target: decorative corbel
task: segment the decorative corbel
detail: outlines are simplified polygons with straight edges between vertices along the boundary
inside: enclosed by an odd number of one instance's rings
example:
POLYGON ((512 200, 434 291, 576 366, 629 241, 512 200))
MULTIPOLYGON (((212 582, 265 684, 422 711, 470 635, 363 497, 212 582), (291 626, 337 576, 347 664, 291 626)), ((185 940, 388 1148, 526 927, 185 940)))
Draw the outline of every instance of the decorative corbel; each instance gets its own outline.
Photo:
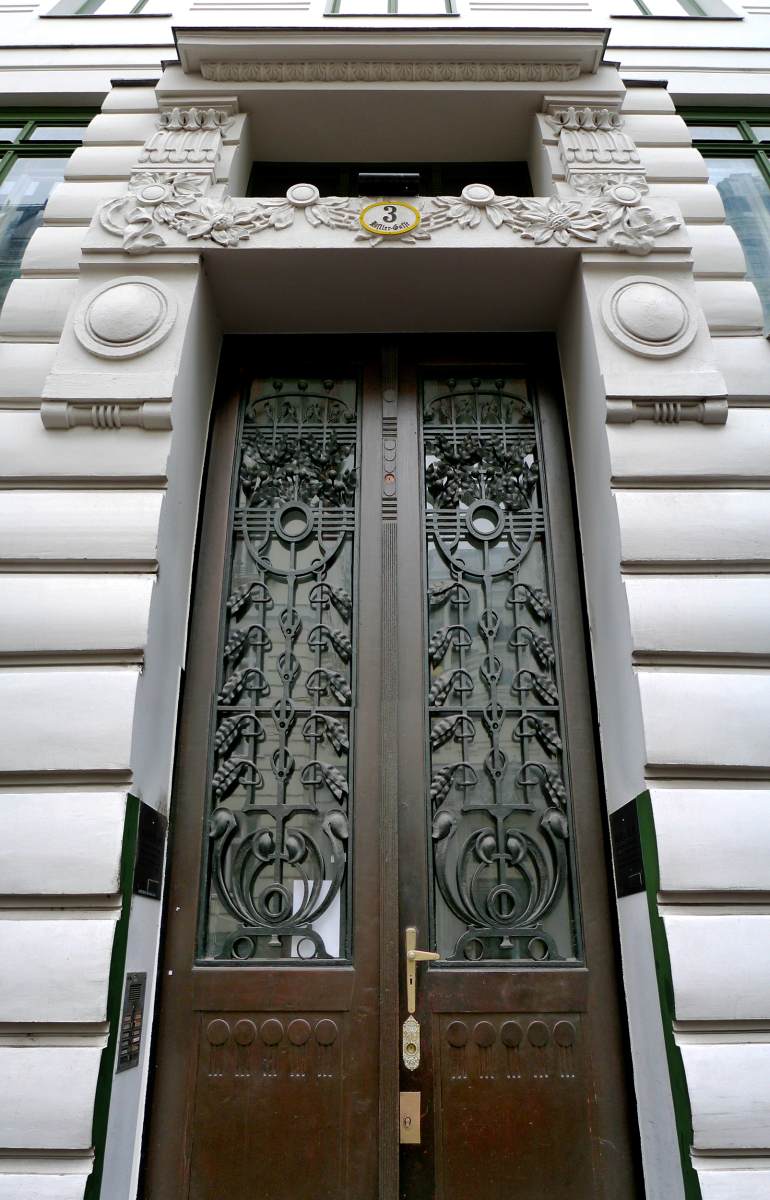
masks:
POLYGON ((638 149, 631 138, 624 131, 624 119, 619 113, 605 107, 569 105, 565 107, 551 107, 545 120, 557 134, 557 144, 567 183, 583 194, 600 194, 606 187, 621 183, 633 184, 646 191, 646 180, 638 149))
POLYGON ((233 117, 223 109, 190 107, 184 108, 176 107, 158 114, 157 130, 147 141, 139 156, 140 164, 150 163, 159 166, 200 166, 208 168, 215 164, 221 149, 223 135, 232 123, 233 117))

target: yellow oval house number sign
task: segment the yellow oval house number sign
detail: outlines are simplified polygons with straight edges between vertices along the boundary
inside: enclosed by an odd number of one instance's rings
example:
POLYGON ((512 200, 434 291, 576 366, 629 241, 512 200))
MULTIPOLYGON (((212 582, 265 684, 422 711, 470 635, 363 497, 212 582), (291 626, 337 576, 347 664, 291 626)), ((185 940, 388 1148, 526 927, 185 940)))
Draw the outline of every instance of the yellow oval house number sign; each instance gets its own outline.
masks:
POLYGON ((418 209, 412 205, 402 201, 386 200, 367 205, 360 213, 360 223, 367 232, 380 236, 398 236, 411 232, 419 226, 421 217, 418 209))

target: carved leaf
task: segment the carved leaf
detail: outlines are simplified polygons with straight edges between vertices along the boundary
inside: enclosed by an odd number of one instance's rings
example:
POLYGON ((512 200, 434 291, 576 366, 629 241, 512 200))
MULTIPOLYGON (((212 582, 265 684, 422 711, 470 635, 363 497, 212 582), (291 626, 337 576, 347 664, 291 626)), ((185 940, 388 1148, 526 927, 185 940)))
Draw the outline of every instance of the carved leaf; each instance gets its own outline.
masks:
POLYGON ((552 645, 543 635, 532 634, 530 638, 533 653, 538 662, 543 668, 552 667, 555 662, 555 653, 552 645))
POLYGON ((244 760, 228 759, 217 769, 212 778, 212 790, 215 798, 219 804, 230 795, 250 768, 254 772, 252 781, 255 787, 262 787, 263 781, 261 773, 255 770, 251 764, 244 760))
POLYGON ((549 723, 536 718, 532 718, 535 729, 536 736, 541 743, 546 752, 553 755, 562 750, 562 742, 560 737, 554 726, 549 723))
POLYGON ((551 803, 565 808, 567 804, 567 796, 565 787, 561 776, 555 770, 547 770, 543 772, 542 783, 542 789, 546 797, 551 803))
POLYGON ((338 672, 328 671, 326 673, 329 687, 333 694, 340 703, 346 705, 350 705, 352 701, 352 692, 344 676, 338 672))
POLYGON ((229 660, 236 662, 241 658, 246 648, 248 635, 248 630, 235 630, 228 640, 224 648, 224 657, 229 660))
POLYGON ((329 591, 333 603, 338 612, 347 620, 349 620, 352 612, 352 599, 349 593, 343 588, 330 587, 329 591))
POLYGON ((430 788, 430 798, 435 808, 439 807, 443 802, 449 792, 451 785, 454 766, 449 766, 443 767, 433 773, 430 788))
POLYGON ((340 802, 346 801, 348 794, 348 784, 345 775, 336 767, 325 764, 319 764, 323 779, 327 787, 333 796, 340 802))
POLYGON ((454 734, 459 717, 450 717, 441 719, 432 726, 431 735, 431 745, 434 750, 437 749, 451 739, 454 734))
POLYGON ((444 703, 448 696, 452 687, 454 676, 454 671, 447 671, 438 676, 434 681, 429 692, 429 701, 430 705, 436 705, 444 703))
POLYGON ((434 666, 438 665, 444 658, 451 643, 451 629, 448 627, 442 627, 435 632, 430 639, 428 649, 428 654, 430 662, 434 666))
POLYGON ((325 733, 330 743, 339 756, 349 751, 349 741, 347 733, 342 723, 335 718, 326 715, 325 720, 325 733))
POLYGON ((214 738, 214 745, 215 751, 219 754, 225 753, 230 749, 240 740, 241 734, 240 716, 228 717, 218 725, 214 738))
POLYGON ((352 646, 350 638, 342 631, 331 629, 327 631, 329 639, 342 660, 346 663, 350 661, 352 654, 352 646))
POLYGON ((554 705, 558 704, 558 693, 554 683, 549 677, 542 675, 537 675, 532 677, 532 688, 538 698, 545 704, 554 705))
POLYGON ((552 608, 550 600, 546 593, 542 589, 530 587, 529 585, 522 585, 523 589, 525 593, 527 606, 534 615, 542 620, 546 619, 551 614, 552 608))

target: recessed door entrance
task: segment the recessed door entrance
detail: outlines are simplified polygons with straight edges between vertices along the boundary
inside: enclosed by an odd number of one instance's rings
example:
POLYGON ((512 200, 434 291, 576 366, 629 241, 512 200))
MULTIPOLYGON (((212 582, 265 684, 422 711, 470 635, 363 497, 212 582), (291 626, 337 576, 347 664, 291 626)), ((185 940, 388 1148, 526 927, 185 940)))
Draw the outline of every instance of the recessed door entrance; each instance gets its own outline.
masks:
POLYGON ((174 803, 167 928, 145 1200, 472 1200, 595 1200, 630 1200, 635 1191, 570 493, 552 341, 505 337, 443 340, 239 339, 226 348, 206 489, 174 803))

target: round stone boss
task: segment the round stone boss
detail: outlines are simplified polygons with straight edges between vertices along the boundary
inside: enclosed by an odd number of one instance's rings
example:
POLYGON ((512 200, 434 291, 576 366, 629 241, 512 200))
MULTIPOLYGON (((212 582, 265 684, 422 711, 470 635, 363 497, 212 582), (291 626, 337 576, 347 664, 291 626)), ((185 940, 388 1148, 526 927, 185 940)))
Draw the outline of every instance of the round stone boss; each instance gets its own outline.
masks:
POLYGON ((610 336, 616 343, 638 355, 645 357, 672 357, 681 353, 692 343, 697 331, 697 319, 695 309, 686 294, 671 282, 648 276, 624 277, 609 287, 602 298, 601 309, 603 323, 610 336))
POLYGON ((177 306, 175 297, 155 279, 138 276, 128 276, 109 281, 91 292, 80 305, 75 315, 73 327, 76 336, 85 349, 97 356, 110 359, 119 359, 139 356, 160 344, 169 334, 176 318, 177 306))

